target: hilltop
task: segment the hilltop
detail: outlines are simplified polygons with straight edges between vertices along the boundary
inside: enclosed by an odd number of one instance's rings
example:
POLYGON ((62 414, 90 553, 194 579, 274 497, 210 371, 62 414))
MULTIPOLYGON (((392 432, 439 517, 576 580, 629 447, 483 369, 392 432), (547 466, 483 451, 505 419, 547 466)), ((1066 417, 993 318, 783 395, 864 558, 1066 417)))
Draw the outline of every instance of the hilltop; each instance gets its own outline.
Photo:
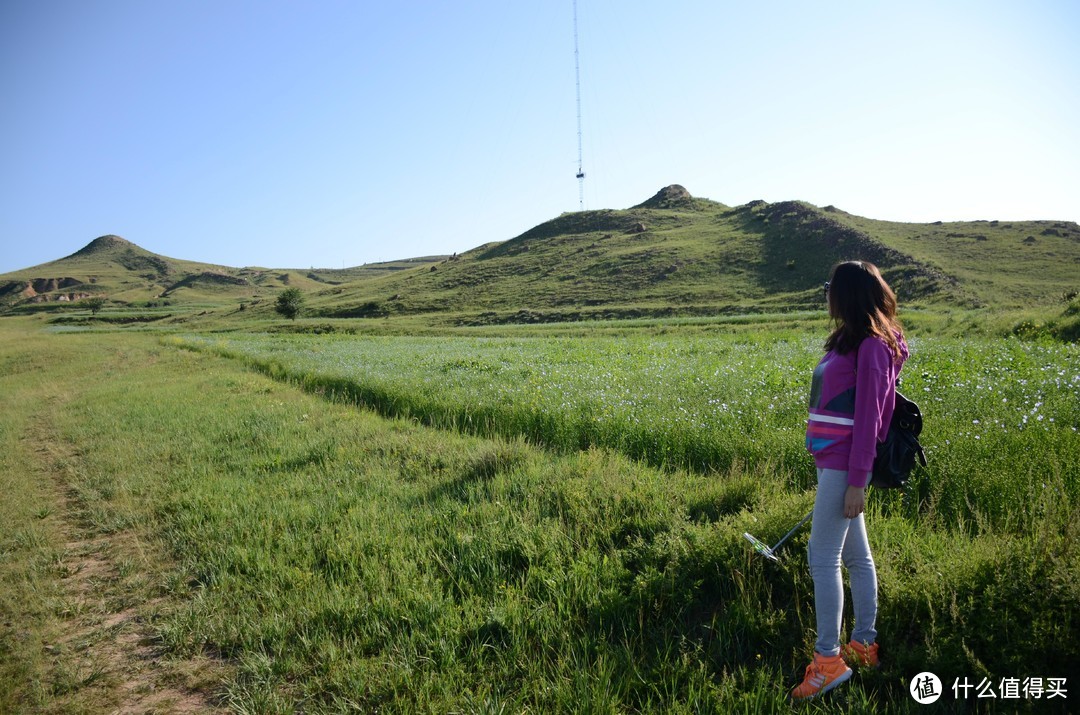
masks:
POLYGON ((821 309, 821 284, 835 262, 856 258, 876 262, 906 305, 1018 308, 1060 304, 1061 296, 1078 287, 1074 272, 1080 261, 1080 226, 1062 222, 997 222, 906 224, 863 219, 831 206, 820 208, 801 201, 753 201, 736 208, 694 196, 677 184, 628 209, 567 213, 534 227, 508 241, 481 246, 425 269, 313 293, 309 304, 314 315, 330 318, 436 313, 457 324, 558 321, 603 318, 685 316, 821 309))
POLYGON ((101 236, 71 256, 0 277, 0 305, 11 311, 52 310, 90 296, 106 296, 114 309, 142 310, 144 320, 181 321, 209 317, 228 321, 277 320, 270 299, 286 286, 300 288, 307 296, 307 316, 320 319, 362 319, 422 316, 429 324, 470 325, 574 321, 578 320, 821 311, 820 287, 832 265, 841 260, 860 259, 876 262, 906 307, 1006 311, 1038 310, 1056 316, 1077 293, 1080 262, 1080 225, 1057 221, 986 221, 921 224, 886 222, 853 215, 833 206, 819 207, 800 201, 753 201, 736 207, 693 196, 684 186, 670 185, 633 207, 565 213, 507 240, 483 245, 458 255, 426 257, 340 270, 234 268, 163 257, 115 235, 101 236))
POLYGON ((163 313, 187 313, 193 308, 212 308, 224 305, 258 304, 289 285, 309 291, 432 263, 442 257, 419 258, 336 270, 271 269, 254 267, 237 268, 178 259, 159 255, 117 235, 105 235, 96 238, 75 253, 54 261, 0 276, 0 307, 12 311, 54 310, 93 297, 107 298, 113 306, 150 309, 149 318, 161 318, 163 313))

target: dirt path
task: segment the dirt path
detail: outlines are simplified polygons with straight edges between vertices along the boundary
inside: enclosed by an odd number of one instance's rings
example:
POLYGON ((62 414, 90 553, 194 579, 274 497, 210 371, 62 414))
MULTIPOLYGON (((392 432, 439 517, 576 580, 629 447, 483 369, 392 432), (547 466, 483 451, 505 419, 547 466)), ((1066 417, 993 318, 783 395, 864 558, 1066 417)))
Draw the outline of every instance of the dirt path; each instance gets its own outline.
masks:
POLYGON ((141 540, 135 529, 119 529, 107 534, 95 533, 83 515, 87 508, 76 487, 79 456, 48 432, 40 420, 27 429, 26 438, 32 441, 44 472, 52 475, 58 530, 65 542, 55 567, 60 576, 62 601, 56 609, 58 625, 44 647, 51 665, 51 687, 53 691, 49 710, 110 713, 118 715, 224 713, 220 691, 225 665, 208 657, 168 658, 152 624, 163 610, 174 606, 162 592, 160 561, 151 555, 152 548, 141 540))
POLYGON ((126 598, 122 592, 125 579, 115 563, 115 554, 125 547, 111 538, 97 537, 65 544, 65 566, 70 573, 65 582, 72 609, 72 616, 64 633, 53 648, 73 659, 76 672, 88 674, 83 679, 100 677, 119 701, 108 712, 120 714, 151 713, 194 713, 221 712, 211 692, 183 684, 183 674, 177 671, 181 664, 167 661, 146 614, 157 605, 154 601, 143 602, 126 598))

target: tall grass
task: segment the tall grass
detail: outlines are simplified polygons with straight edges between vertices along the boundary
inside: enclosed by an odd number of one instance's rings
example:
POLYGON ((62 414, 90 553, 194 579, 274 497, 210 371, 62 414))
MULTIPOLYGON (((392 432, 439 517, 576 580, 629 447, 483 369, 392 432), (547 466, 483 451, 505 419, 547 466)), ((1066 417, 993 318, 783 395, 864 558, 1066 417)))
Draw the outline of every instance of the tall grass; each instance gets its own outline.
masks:
MULTIPOLYGON (((587 570, 602 573, 588 588, 544 593, 544 600, 592 603, 593 612, 578 628, 602 627, 603 643, 630 649, 621 667, 658 676, 679 659, 735 672, 750 662, 772 670, 774 682, 790 675, 812 640, 811 583, 799 570, 773 574, 748 561, 742 530, 774 540, 809 507, 799 458, 764 456, 759 443, 801 439, 801 401, 793 374, 813 364, 816 341, 701 343, 615 341, 554 345, 534 342, 378 340, 300 341, 253 339, 214 349, 260 346, 246 357, 269 373, 315 388, 364 397, 366 389, 385 391, 372 405, 389 413, 482 432, 488 428, 467 416, 524 400, 505 395, 537 393, 533 415, 501 427, 511 432, 540 418, 550 427, 539 438, 574 454, 597 434, 590 422, 608 406, 604 395, 632 395, 627 383, 649 392, 622 419, 682 425, 684 443, 714 436, 701 412, 726 403, 757 408, 758 416, 732 420, 743 438, 706 445, 700 453, 727 454, 709 477, 668 468, 642 481, 631 476, 643 469, 608 453, 605 468, 588 486, 563 474, 518 504, 498 492, 486 498, 524 513, 557 498, 559 524, 592 560, 587 570), (364 377, 345 378, 337 371, 345 354, 364 377), (521 381, 537 372, 551 383, 521 381), (776 648, 789 655, 786 661, 764 652, 776 648), (761 411, 763 395, 774 410, 761 411)), ((924 405, 931 428, 926 437, 933 464, 911 496, 880 494, 871 508, 883 593, 882 630, 892 650, 893 675, 929 669, 958 676, 1077 672, 1078 652, 1073 646, 1080 567, 1077 550, 1077 353, 1074 347, 1006 342, 917 341, 904 388, 924 405)), ((474 588, 499 582, 505 551, 491 550, 482 559, 486 572, 473 565, 474 588)), ((676 692, 714 692, 682 672, 676 692)), ((649 710, 651 700, 633 687, 621 704, 649 710)), ((542 511, 533 517, 545 535, 553 531, 542 511)), ((577 561, 572 558, 554 570, 574 576, 577 561)), ((788 552, 800 564, 802 542, 797 539, 788 552)), ((525 533, 521 525, 506 524, 505 535, 525 533)), ((528 561, 527 576, 541 570, 541 563, 528 561)), ((487 533, 479 540, 493 546, 501 541, 487 533)), ((622 441, 611 445, 640 457, 622 441)), ((895 696, 889 681, 874 683, 895 696)))
MULTIPOLYGON (((806 569, 804 531, 786 545, 781 567, 759 560, 741 537, 747 530, 772 543, 808 510, 813 498, 801 463, 782 464, 744 451, 710 471, 684 470, 672 459, 661 470, 611 448, 568 439, 563 450, 548 450, 519 435, 478 435, 419 424, 422 413, 391 419, 292 386, 205 352, 169 350, 135 337, 51 335, 49 354, 74 358, 85 349, 99 356, 92 374, 47 371, 69 395, 53 417, 55 433, 77 449, 65 474, 87 505, 87 523, 100 532, 138 530, 166 550, 159 596, 167 601, 153 622, 161 642, 177 659, 210 653, 235 664, 235 673, 219 687, 237 712, 791 712, 785 692, 800 676, 813 644, 812 584, 806 569)), ((1074 677, 1080 657, 1075 634, 1080 588, 1074 461, 1066 461, 1076 414, 1042 367, 1056 364, 1067 387, 1076 354, 1005 344, 1017 353, 1007 365, 1044 396, 1013 416, 1017 424, 1036 407, 1052 424, 1008 431, 1026 453, 1027 471, 1008 461, 990 476, 1028 498, 999 505, 977 492, 956 506, 940 485, 954 478, 941 467, 920 504, 891 494, 872 497, 868 517, 882 586, 879 628, 887 659, 881 672, 861 674, 833 696, 799 711, 916 712, 906 683, 924 669, 952 677, 1074 677)), ((435 377, 477 373, 493 385, 522 367, 564 376, 558 390, 574 415, 574 396, 568 376, 588 363, 569 351, 557 362, 544 343, 523 343, 520 362, 495 363, 499 341, 456 343, 447 355, 433 342, 401 340, 384 343, 403 371, 426 364, 435 377), (459 366, 466 356, 497 371, 459 366)), ((274 375, 303 377, 291 361, 307 350, 365 350, 364 341, 330 342, 281 341, 274 375)), ((632 364, 642 345, 582 343, 618 381, 636 384, 616 356, 632 364)), ((985 344, 954 355, 969 361, 941 397, 973 394, 989 365, 977 359, 985 344)), ((770 344, 766 341, 703 346, 673 363, 704 361, 713 349, 753 366, 770 344)), ((802 443, 794 406, 776 403, 783 418, 770 428, 802 443)), ((962 472, 971 459, 984 466, 973 424, 953 468, 962 472)), ((680 395, 657 388, 658 401, 634 410, 645 420, 650 410, 678 409, 680 395)), ((787 341, 792 364, 813 364, 814 341, 787 341)), ((759 389, 752 370, 721 384, 740 390, 759 389)), ((1049 700, 997 704, 1003 712, 1054 706, 1049 700)), ((942 373, 929 361, 913 373, 936 387, 942 373)), ((693 408, 721 395, 682 398, 693 425, 693 408)), ((942 711, 967 712, 974 702, 946 702, 942 711)), ((934 444, 936 465, 956 442, 934 444)), ((657 384, 672 372, 642 377, 657 384)), ((491 399, 477 387, 475 405, 491 399)), ((356 362, 377 365, 377 352, 356 362)), ((342 383, 362 385, 355 373, 342 383)), ((2 349, 18 356, 17 342, 2 349)))
MULTIPOLYGON (((724 472, 746 464, 769 465, 778 476, 800 486, 811 486, 814 467, 803 445, 808 377, 821 353, 820 336, 792 335, 780 338, 675 336, 589 339, 508 339, 231 336, 227 338, 171 337, 172 343, 240 358, 272 376, 292 380, 312 390, 358 401, 387 415, 480 434, 524 439, 567 452, 594 446, 606 447, 657 466, 724 472)), ((1011 505, 1032 499, 1034 485, 1060 484, 1073 499, 1080 497, 1080 349, 1072 344, 932 338, 912 340, 913 356, 905 368, 901 390, 921 404, 928 424, 923 440, 932 461, 920 491, 938 517, 950 523, 987 518, 999 525, 1016 517, 1011 505)))

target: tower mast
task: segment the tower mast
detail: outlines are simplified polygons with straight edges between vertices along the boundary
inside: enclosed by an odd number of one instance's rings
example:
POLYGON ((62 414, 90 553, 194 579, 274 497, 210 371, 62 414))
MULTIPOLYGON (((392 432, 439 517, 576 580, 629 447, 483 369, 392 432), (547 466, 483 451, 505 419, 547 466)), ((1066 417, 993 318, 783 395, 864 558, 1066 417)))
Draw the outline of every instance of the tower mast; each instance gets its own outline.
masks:
POLYGON ((578 155, 578 170, 576 175, 579 185, 579 204, 580 210, 584 211, 584 182, 585 174, 583 170, 582 147, 582 126, 580 72, 580 65, 578 41, 577 0, 573 1, 574 35, 574 46, 576 93, 577 123, 578 155))

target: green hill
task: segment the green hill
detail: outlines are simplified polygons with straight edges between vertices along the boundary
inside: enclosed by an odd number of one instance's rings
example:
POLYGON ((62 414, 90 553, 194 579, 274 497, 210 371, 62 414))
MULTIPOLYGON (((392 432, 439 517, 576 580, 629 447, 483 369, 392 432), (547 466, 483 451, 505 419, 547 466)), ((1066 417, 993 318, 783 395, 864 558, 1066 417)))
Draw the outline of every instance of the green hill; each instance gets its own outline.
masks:
MULTIPOLYGON (((306 316, 317 319, 362 319, 416 316, 426 324, 469 325, 821 311, 821 286, 835 262, 860 258, 877 263, 905 306, 937 311, 963 310, 978 315, 987 309, 1018 322, 1064 318, 1076 323, 1080 260, 1080 225, 1058 221, 990 221, 914 224, 879 221, 797 201, 773 203, 754 201, 735 207, 692 196, 685 188, 673 184, 633 208, 566 213, 506 241, 483 245, 459 255, 426 257, 339 270, 232 268, 162 257, 116 236, 103 236, 70 257, 0 277, 0 307, 10 311, 49 310, 95 294, 108 297, 111 307, 157 311, 146 318, 229 322, 276 321, 271 299, 286 286, 299 288, 306 294, 306 316)), ((130 315, 113 322, 130 322, 130 315)))
MULTIPOLYGON (((339 270, 236 268, 171 258, 156 254, 118 236, 108 235, 95 239, 72 255, 47 263, 0 276, 0 310, 11 312, 55 311, 92 297, 106 297, 115 318, 117 309, 139 309, 147 320, 186 314, 197 308, 233 307, 247 303, 256 304, 272 297, 284 287, 291 286, 310 292, 341 283, 359 281, 438 261, 443 257, 420 258, 339 270)), ((118 322, 137 322, 129 311, 119 316, 118 322)))
POLYGON ((688 316, 820 309, 820 287, 835 262, 855 258, 876 262, 906 305, 1025 309, 1037 306, 1060 309, 1062 295, 1077 288, 1076 270, 1080 260, 1080 228, 1074 223, 1046 222, 906 224, 876 221, 796 201, 773 203, 755 201, 736 208, 693 196, 677 185, 630 209, 566 213, 505 242, 485 245, 426 268, 316 292, 309 297, 309 313, 326 318, 382 317, 431 312, 458 324, 554 321, 651 316, 688 316))
POLYGON ((52 262, 0 276, 0 298, 10 307, 46 306, 58 303, 73 302, 85 297, 102 296, 117 304, 139 304, 172 297, 179 302, 223 292, 234 293, 244 287, 250 293, 259 277, 254 273, 215 265, 174 259, 158 255, 118 236, 106 235, 96 239, 74 254, 52 262))

